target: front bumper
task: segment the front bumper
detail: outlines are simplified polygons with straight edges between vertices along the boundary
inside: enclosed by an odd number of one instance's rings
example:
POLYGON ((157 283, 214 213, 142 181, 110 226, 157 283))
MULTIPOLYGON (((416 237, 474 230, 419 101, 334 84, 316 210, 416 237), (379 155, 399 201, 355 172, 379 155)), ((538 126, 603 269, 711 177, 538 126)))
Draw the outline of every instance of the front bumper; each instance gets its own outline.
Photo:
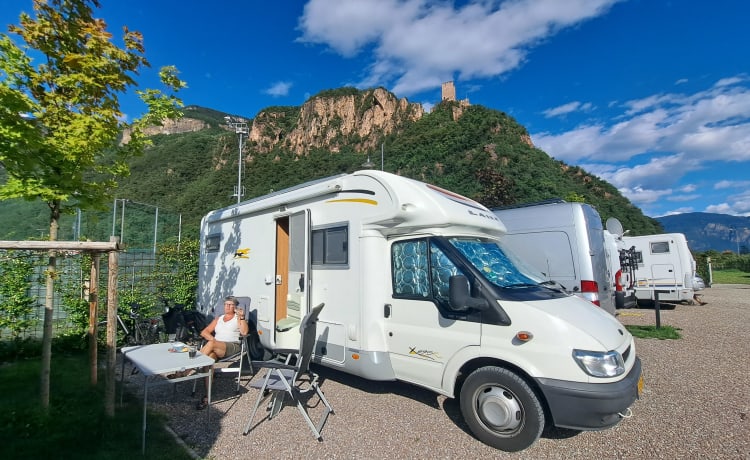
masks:
POLYGON ((560 427, 581 430, 602 430, 616 425, 622 418, 620 414, 624 414, 631 405, 638 397, 638 383, 641 377, 642 368, 640 359, 636 358, 635 364, 629 373, 620 381, 602 384, 573 382, 551 379, 539 379, 538 382, 547 402, 555 426, 560 427))

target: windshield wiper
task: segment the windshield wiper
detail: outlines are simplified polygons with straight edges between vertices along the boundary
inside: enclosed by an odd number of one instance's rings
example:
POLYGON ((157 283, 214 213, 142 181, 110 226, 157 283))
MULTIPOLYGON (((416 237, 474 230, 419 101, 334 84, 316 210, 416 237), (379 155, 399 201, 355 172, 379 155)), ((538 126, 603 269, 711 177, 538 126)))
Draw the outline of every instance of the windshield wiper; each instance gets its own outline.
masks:
POLYGON ((541 283, 539 284, 546 287, 552 290, 557 291, 563 293, 567 293, 567 291, 563 285, 562 285, 558 282, 554 280, 548 280, 541 283))

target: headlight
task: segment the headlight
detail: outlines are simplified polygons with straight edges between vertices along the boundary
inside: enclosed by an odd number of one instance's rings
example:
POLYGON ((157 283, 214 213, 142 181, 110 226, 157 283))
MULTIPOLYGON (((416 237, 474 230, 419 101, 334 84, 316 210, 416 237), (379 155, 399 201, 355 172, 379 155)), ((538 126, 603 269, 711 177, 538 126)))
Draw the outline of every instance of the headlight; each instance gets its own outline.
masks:
POLYGON ((598 352, 582 350, 573 350, 573 357, 580 368, 589 375, 596 377, 617 377, 625 372, 624 362, 621 355, 617 351, 602 352, 598 352))

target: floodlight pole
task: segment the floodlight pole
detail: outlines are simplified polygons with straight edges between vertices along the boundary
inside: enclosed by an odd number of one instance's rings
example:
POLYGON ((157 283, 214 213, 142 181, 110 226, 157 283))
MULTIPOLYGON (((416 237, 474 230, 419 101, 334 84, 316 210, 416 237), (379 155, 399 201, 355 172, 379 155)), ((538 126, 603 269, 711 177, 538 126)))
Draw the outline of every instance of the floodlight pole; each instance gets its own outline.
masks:
POLYGON ((234 128, 235 132, 238 136, 239 146, 238 169, 238 176, 236 190, 234 195, 231 196, 237 196, 237 204, 240 203, 243 195, 242 186, 242 166, 243 160, 242 156, 243 144, 243 135, 248 135, 248 127, 246 122, 241 119, 228 116, 224 116, 225 120, 228 126, 234 128))

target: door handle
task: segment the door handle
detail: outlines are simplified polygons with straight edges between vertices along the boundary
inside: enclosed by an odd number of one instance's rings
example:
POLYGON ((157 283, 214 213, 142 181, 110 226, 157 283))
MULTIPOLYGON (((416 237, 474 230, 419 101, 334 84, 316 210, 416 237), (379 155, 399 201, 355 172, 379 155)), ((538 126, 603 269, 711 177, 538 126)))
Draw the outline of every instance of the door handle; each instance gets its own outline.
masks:
POLYGON ((391 315, 391 304, 385 304, 384 307, 384 316, 385 318, 389 318, 391 315))

